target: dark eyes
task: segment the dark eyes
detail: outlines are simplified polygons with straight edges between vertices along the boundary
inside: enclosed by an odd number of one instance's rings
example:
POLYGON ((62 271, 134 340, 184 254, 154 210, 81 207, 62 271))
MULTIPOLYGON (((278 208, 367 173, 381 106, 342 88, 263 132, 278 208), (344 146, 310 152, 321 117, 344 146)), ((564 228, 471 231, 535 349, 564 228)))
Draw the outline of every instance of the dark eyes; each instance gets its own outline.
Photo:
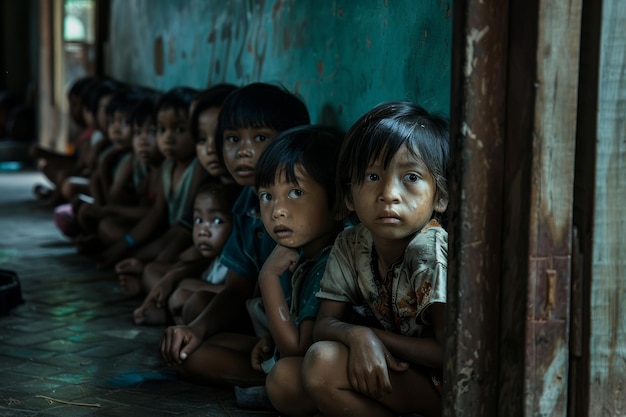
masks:
POLYGON ((370 182, 380 181, 380 177, 378 174, 372 173, 368 173, 370 174, 366 174, 366 180, 370 182))
MULTIPOLYGON (((406 182, 410 183, 414 183, 420 180, 421 176, 415 172, 411 172, 406 174, 403 177, 403 181, 406 182)), ((368 173, 365 175, 367 183, 368 182, 373 182, 380 181, 381 177, 377 174, 373 173, 368 173)))
MULTIPOLYGON (((299 189, 295 188, 288 191, 287 197, 290 199, 296 199, 302 197, 304 193, 302 189, 299 189)), ((267 202, 272 201, 273 197, 270 193, 266 192, 260 192, 258 196, 259 196, 259 200, 262 202, 267 202)))
POLYGON ((272 200, 272 197, 270 193, 266 192, 260 192, 259 195, 259 200, 262 202, 268 202, 272 200))
POLYGON ((293 199, 301 197, 303 195, 303 191, 300 189, 291 189, 288 194, 288 198, 289 198, 293 199))
POLYGON ((415 173, 409 173, 404 176, 404 181, 412 183, 417 182, 420 178, 420 176, 415 173))
MULTIPOLYGON (((217 225, 226 223, 225 222, 225 220, 223 218, 219 217, 215 217, 211 219, 209 219, 208 223, 213 224, 217 224, 217 225)), ((202 224, 204 221, 204 219, 198 216, 194 218, 194 223, 197 224, 202 224)))

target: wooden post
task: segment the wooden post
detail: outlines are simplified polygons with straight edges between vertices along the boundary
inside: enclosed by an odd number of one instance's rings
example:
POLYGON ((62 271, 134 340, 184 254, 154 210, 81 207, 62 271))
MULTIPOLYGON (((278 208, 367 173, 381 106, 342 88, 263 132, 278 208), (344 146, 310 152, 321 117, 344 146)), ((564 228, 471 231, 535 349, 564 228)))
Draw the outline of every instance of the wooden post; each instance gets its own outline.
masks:
POLYGON ((444 365, 444 415, 459 417, 494 417, 497 412, 497 349, 499 318, 499 295, 501 255, 502 188, 504 156, 504 131, 506 71, 506 49, 508 10, 506 1, 467 0, 454 2, 451 119, 451 143, 453 163, 450 185, 450 225, 449 276, 448 284, 446 361, 444 365))
POLYGON ((621 416, 626 414, 624 390, 626 386, 626 283, 626 207, 626 35, 624 31, 626 24, 626 3, 622 0, 604 0, 602 8, 599 78, 598 83, 598 113, 589 112, 588 117, 597 117, 597 150, 595 167, 596 171, 595 206, 593 229, 593 245, 590 290, 590 328, 589 353, 590 359, 588 416, 621 416))
POLYGON ((507 3, 493 0, 455 1, 453 47, 451 132, 455 162, 451 179, 451 211, 447 345, 444 375, 447 383, 444 401, 444 416, 565 416, 567 411, 568 343, 570 299, 572 218, 581 0, 552 1, 548 0, 511 0, 507 3))

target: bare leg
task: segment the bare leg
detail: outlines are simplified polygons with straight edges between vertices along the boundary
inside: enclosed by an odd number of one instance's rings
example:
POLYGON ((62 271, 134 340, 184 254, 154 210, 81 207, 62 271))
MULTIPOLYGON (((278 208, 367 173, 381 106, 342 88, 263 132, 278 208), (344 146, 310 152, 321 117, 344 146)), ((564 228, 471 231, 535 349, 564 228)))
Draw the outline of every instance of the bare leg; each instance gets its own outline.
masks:
POLYGON ((311 416, 318 412, 316 405, 305 390, 302 381, 302 367, 303 357, 287 357, 279 360, 273 367, 267 376, 266 383, 266 390, 272 404, 278 411, 284 414, 295 417, 300 416, 311 416))
POLYGON ((243 387, 265 385, 265 374, 254 370, 251 364, 251 351, 257 341, 256 337, 242 334, 228 333, 219 333, 206 341, 187 358, 178 369, 188 378, 199 383, 224 386, 239 386, 243 387))
POLYGON ((346 345, 336 342, 325 341, 316 343, 309 348, 303 362, 303 376, 305 388, 317 405, 320 411, 327 417, 340 415, 366 416, 394 416, 399 414, 418 413, 424 416, 432 417, 441 415, 441 397, 427 375, 421 373, 413 368, 403 372, 390 371, 390 376, 393 392, 378 399, 374 399, 353 390, 348 378, 347 369, 349 351, 346 345))
POLYGON ((134 310, 133 315, 133 320, 135 324, 140 325, 163 325, 169 323, 168 311, 164 308, 158 308, 154 303, 150 302, 144 302, 141 306, 134 310))
POLYGON ((180 317, 182 324, 188 324, 192 322, 204 309, 208 305, 215 295, 215 293, 210 291, 196 291, 189 298, 183 307, 180 317))
POLYGON ((118 280, 124 294, 131 296, 139 294, 141 290, 141 276, 145 267, 143 262, 140 259, 132 257, 134 258, 127 258, 117 263, 115 267, 116 271, 118 274, 118 280))

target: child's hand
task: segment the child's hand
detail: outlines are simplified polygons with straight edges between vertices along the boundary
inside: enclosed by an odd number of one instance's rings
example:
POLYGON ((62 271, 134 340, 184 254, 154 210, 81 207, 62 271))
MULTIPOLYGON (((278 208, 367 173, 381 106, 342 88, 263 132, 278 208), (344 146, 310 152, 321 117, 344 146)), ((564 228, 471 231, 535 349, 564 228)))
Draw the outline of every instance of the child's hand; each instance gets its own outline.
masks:
POLYGON ((273 353, 275 345, 270 335, 268 335, 259 339, 253 349, 251 354, 252 368, 260 372, 264 372, 262 365, 263 362, 271 357, 273 353))
POLYGON ((279 245, 277 245, 264 263, 259 275, 259 279, 265 279, 271 277, 279 277, 288 269, 293 272, 299 260, 299 254, 296 250, 279 245))
POLYGON ((392 392, 392 387, 390 382, 388 370, 403 371, 409 368, 408 363, 399 361, 394 357, 390 353, 384 345, 371 329, 363 328, 363 331, 359 331, 350 343, 350 351, 348 363, 348 376, 353 389, 363 394, 371 397, 377 399, 392 392))
POLYGON ((175 366, 179 365, 194 351, 199 347, 203 340, 188 326, 170 326, 165 331, 160 346, 161 355, 165 363, 169 366, 175 366))
POLYGON ((172 293, 174 289, 174 285, 170 279, 163 279, 167 277, 167 273, 152 289, 145 298, 144 303, 152 303, 158 308, 163 308, 166 306, 168 298, 172 293))

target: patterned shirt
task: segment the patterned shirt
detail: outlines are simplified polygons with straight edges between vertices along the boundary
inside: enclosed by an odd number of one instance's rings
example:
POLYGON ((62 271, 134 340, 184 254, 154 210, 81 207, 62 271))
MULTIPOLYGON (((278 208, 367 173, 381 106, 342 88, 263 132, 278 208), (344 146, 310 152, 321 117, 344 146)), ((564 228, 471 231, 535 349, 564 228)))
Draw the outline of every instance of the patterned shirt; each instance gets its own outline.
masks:
POLYGON ((433 221, 414 237, 407 247, 403 257, 391 267, 385 277, 380 277, 377 266, 376 255, 371 234, 363 225, 358 225, 342 232, 336 240, 328 260, 325 272, 320 284, 320 290, 317 294, 318 298, 350 303, 357 314, 368 319, 375 318, 383 329, 407 336, 421 336, 424 325, 430 325, 426 311, 434 303, 446 303, 447 253, 447 232, 437 223, 433 221))

